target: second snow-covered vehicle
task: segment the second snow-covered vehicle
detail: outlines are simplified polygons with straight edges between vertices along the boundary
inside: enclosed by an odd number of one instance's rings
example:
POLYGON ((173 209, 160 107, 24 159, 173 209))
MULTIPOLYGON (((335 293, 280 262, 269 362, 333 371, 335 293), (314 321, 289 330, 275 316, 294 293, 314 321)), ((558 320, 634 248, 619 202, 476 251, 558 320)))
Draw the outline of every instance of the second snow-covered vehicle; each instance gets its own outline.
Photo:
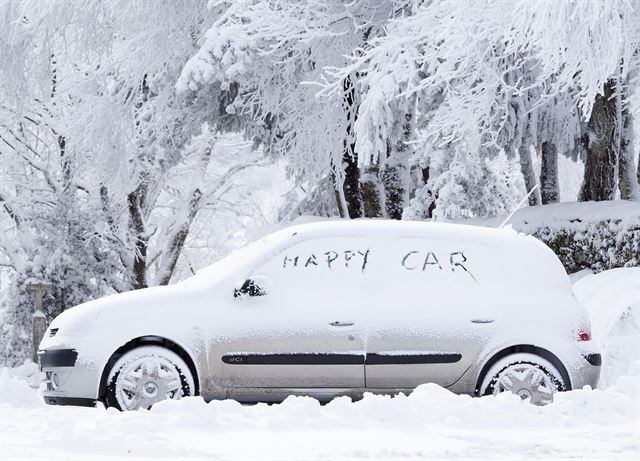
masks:
POLYGON ((406 393, 423 383, 436 383, 457 393, 481 395, 510 391, 536 404, 549 403, 555 392, 597 384, 601 359, 590 340, 590 324, 586 311, 575 299, 568 276, 555 255, 541 242, 513 231, 434 223, 376 221, 331 221, 291 227, 266 237, 173 286, 152 288, 98 299, 67 310, 52 322, 40 346, 39 362, 46 375, 46 403, 92 405, 97 401, 126 410, 146 408, 161 400, 201 394, 206 400, 230 398, 245 402, 278 402, 290 395, 310 395, 325 401, 342 394, 357 398, 365 392, 406 393))

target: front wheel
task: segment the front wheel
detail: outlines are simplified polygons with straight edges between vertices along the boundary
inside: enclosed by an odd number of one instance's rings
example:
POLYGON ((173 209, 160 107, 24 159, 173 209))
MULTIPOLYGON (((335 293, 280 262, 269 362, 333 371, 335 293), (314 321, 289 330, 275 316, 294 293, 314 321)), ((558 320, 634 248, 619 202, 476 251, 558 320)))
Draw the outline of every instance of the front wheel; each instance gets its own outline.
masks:
POLYGON ((545 405, 551 403, 556 392, 565 390, 566 386, 558 370, 548 361, 534 354, 526 353, 518 353, 507 356, 496 362, 487 373, 480 389, 480 395, 495 395, 505 392, 510 392, 535 405, 545 405))
POLYGON ((195 386, 193 376, 187 364, 175 353, 163 347, 150 345, 139 347, 128 352, 118 359, 110 371, 107 382, 106 397, 106 405, 118 408, 122 410, 136 410, 142 408, 148 409, 157 402, 168 399, 178 400, 182 397, 194 395, 195 386))

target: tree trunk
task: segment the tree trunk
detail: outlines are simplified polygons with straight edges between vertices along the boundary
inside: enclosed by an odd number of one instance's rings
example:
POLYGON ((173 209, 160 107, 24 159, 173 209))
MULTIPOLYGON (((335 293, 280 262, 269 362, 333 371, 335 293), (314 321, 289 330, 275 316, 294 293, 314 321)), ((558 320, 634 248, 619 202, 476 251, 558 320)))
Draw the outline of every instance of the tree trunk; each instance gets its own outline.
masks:
POLYGON ((360 181, 361 185, 361 191, 363 204, 364 216, 368 218, 377 218, 384 217, 385 201, 383 185, 378 175, 378 165, 371 165, 361 177, 360 181))
POLYGON ((558 172, 558 156, 555 144, 550 142, 543 142, 541 150, 541 171, 540 175, 541 193, 541 198, 542 204, 554 203, 559 201, 558 172))
POLYGON ((166 262, 161 269, 159 281, 158 285, 168 285, 170 281, 183 248, 192 223, 199 210, 202 197, 202 193, 198 187, 193 193, 189 205, 187 217, 178 227, 178 228, 168 240, 166 262))
POLYGON ((337 207, 339 218, 349 218, 346 200, 344 196, 344 190, 336 173, 335 170, 338 167, 333 167, 334 171, 332 171, 331 176, 335 194, 335 199, 337 207))
POLYGON ((133 289, 147 288, 146 271, 146 267, 147 253, 149 237, 146 232, 146 228, 142 211, 146 192, 146 188, 143 181, 136 189, 128 194, 127 198, 129 213, 129 226, 131 230, 131 234, 135 240, 134 243, 134 256, 132 270, 132 285, 133 289))
POLYGON ((388 150, 389 154, 382 168, 381 175, 381 179, 385 189, 385 193, 386 211, 389 218, 398 220, 402 219, 403 212, 409 198, 409 194, 408 190, 410 181, 409 160, 412 154, 412 150, 408 143, 413 135, 414 131, 414 113, 417 96, 414 94, 409 100, 407 108, 404 111, 404 118, 398 138, 394 143, 388 145, 388 150))
MULTIPOLYGON (((207 169, 211 158, 212 148, 207 146, 200 155, 198 164, 194 169, 192 181, 195 184, 188 193, 189 201, 186 216, 182 217, 181 221, 175 223, 175 229, 167 239, 167 243, 159 270, 158 285, 168 285, 171 279, 189 233, 190 227, 200 209, 203 193, 200 187, 205 181, 207 169)), ((228 170, 227 175, 231 175, 228 170)))
POLYGON ((624 200, 640 200, 639 185, 640 180, 637 176, 640 172, 640 160, 638 169, 634 172, 634 146, 633 117, 627 105, 622 111, 622 122, 620 142, 619 162, 618 166, 619 182, 620 198, 624 200))
POLYGON ((349 218, 359 218, 363 216, 363 206, 360 187, 360 174, 355 153, 351 156, 350 154, 346 153, 343 160, 345 165, 344 172, 343 190, 347 208, 347 213, 349 218))
POLYGON ((408 180, 408 170, 406 164, 394 156, 388 159, 381 172, 381 181, 384 186, 385 196, 385 206, 387 215, 390 219, 394 219, 398 220, 402 219, 403 210, 406 204, 408 194, 406 188, 408 180))
MULTIPOLYGON (((436 206, 436 198, 432 191, 429 189, 428 194, 432 199, 429 204, 429 205, 426 209, 425 219, 431 219, 436 206)), ((425 186, 428 184, 430 175, 430 169, 428 166, 422 169, 422 178, 425 186)))
MULTIPOLYGON (((521 170, 524 180, 526 189, 528 194, 537 184, 536 175, 533 167, 533 163, 531 155, 531 146, 528 144, 522 144, 518 151, 521 170)), ((540 190, 538 189, 529 195, 528 201, 530 206, 537 206, 542 203, 540 190)))
MULTIPOLYGON (((355 150, 355 136, 353 132, 353 127, 357 118, 357 108, 355 88, 351 78, 347 77, 344 82, 344 93, 343 104, 347 118, 347 123, 344 144, 344 149, 342 170, 343 174, 343 181, 342 185, 344 200, 346 203, 347 210, 343 210, 344 214, 351 218, 357 218, 362 217, 364 213, 360 185, 360 174, 358 166, 358 159, 355 150)), ((339 204, 342 197, 338 196, 339 204)))
MULTIPOLYGON (((128 229, 129 238, 133 240, 133 258, 131 280, 132 288, 136 290, 147 287, 147 256, 149 240, 149 236, 146 230, 146 221, 149 189, 149 173, 143 169, 139 175, 139 182, 136 188, 127 194, 127 201, 129 214, 128 229)), ((147 80, 147 74, 144 73, 140 86, 137 100, 134 105, 136 112, 136 126, 140 131, 142 109, 151 96, 147 80)), ((138 151, 136 154, 141 164, 146 165, 150 157, 145 150, 145 141, 141 138, 137 138, 138 151)), ((141 132, 137 131, 139 137, 141 132)))
POLYGON ((618 113, 617 102, 615 97, 616 81, 610 79, 604 86, 604 95, 597 95, 587 126, 587 131, 583 135, 581 141, 586 153, 584 176, 583 182, 579 196, 579 201, 597 201, 614 199, 617 186, 617 171, 619 147, 618 120, 618 113))

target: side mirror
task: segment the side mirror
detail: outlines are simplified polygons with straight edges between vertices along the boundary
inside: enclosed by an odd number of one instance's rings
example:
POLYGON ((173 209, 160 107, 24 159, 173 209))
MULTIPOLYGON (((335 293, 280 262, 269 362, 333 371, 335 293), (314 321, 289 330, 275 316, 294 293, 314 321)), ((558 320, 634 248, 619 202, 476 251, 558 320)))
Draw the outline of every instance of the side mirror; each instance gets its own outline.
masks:
POLYGON ((264 296, 267 294, 266 290, 258 284, 255 280, 251 279, 246 279, 240 288, 236 288, 234 291, 234 297, 237 298, 243 296, 255 297, 264 296))

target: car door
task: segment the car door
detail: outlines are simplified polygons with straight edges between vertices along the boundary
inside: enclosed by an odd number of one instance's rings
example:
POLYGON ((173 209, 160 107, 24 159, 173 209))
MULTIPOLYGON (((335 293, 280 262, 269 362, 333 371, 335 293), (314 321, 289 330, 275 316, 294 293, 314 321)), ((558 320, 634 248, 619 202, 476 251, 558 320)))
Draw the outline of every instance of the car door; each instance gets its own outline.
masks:
POLYGON ((411 389, 428 381, 447 387, 454 383, 473 362, 492 333, 494 320, 486 303, 482 277, 476 272, 485 254, 478 246, 416 237, 393 238, 380 248, 379 258, 371 261, 371 273, 383 275, 381 280, 373 286, 375 303, 372 307, 372 321, 369 326, 365 371, 367 388, 411 389))
POLYGON ((362 300, 358 296, 365 285, 367 260, 369 252, 367 240, 345 237, 326 237, 310 239, 292 238, 292 242, 246 271, 246 278, 253 287, 236 297, 227 313, 231 331, 217 341, 213 355, 214 379, 218 385, 236 388, 364 388, 365 330, 361 313, 362 300))

